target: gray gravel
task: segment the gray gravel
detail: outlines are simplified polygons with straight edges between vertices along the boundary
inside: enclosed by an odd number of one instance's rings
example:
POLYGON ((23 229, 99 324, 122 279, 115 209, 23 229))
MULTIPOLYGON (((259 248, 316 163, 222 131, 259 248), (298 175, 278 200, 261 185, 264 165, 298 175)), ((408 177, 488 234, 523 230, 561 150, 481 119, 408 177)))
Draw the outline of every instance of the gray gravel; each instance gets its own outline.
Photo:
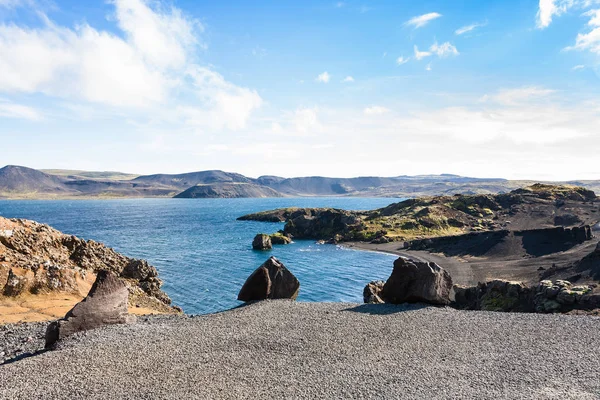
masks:
POLYGON ((86 333, 64 342, 59 349, 0 366, 0 398, 196 398, 207 399, 316 398, 499 399, 600 399, 600 318, 585 316, 498 313, 466 311, 432 307, 327 303, 295 303, 287 301, 268 301, 210 316, 150 318, 133 325, 109 327, 86 333))
POLYGON ((45 340, 45 333, 48 322, 42 322, 40 323, 28 323, 0 325, 0 364, 13 359, 29 355, 35 353, 44 348, 45 340))

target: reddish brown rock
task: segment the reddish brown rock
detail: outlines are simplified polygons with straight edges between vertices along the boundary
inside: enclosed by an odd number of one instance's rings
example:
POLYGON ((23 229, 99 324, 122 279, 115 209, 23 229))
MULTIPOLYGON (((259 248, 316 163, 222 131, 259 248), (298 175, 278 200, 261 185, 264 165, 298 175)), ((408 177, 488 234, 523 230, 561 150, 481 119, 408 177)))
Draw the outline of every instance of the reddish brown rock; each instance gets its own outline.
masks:
POLYGON ((64 318, 49 325, 46 332, 46 348, 52 347, 58 341, 77 332, 85 331, 113 324, 121 324, 133 321, 134 317, 128 315, 128 290, 124 284, 114 273, 106 271, 100 271, 95 282, 86 298, 76 305, 66 314, 64 318))
POLYGON ((385 302, 395 304, 420 302, 437 305, 446 305, 450 303, 449 295, 453 286, 451 277, 445 270, 434 263, 420 262, 405 259, 401 257, 395 261, 393 271, 390 277, 385 284, 381 293, 381 296, 385 302))
POLYGON ((300 284, 296 277, 278 260, 274 257, 271 257, 249 276, 239 293, 238 300, 246 302, 270 299, 296 299, 298 295, 300 284))

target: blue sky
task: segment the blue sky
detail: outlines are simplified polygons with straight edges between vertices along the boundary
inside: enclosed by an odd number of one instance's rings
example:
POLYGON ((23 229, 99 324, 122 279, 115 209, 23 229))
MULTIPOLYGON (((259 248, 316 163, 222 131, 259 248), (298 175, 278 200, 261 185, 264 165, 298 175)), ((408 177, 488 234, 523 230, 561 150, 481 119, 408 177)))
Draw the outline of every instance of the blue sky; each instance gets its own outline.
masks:
POLYGON ((255 176, 270 174, 285 176, 322 175, 339 176, 453 173, 470 176, 539 179, 600 179, 597 155, 600 150, 600 0, 482 1, 182 1, 169 2, 134 0, 94 1, 0 0, 0 138, 3 149, 0 164, 17 164, 40 168, 111 170, 144 173, 221 169, 255 176))

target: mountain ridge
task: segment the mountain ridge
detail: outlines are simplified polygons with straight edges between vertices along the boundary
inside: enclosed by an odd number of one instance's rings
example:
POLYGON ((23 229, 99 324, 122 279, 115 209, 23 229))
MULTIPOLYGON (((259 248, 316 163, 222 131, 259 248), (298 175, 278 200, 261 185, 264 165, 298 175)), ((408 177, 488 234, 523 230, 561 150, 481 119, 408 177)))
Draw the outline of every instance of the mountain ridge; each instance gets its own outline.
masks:
MULTIPOLYGON (((503 193, 533 184, 533 180, 516 181, 499 178, 479 178, 465 177, 451 174, 384 177, 368 176, 341 178, 314 176, 285 178, 273 175, 264 175, 257 178, 248 177, 238 173, 212 170, 173 174, 134 175, 117 172, 104 172, 73 170, 38 170, 22 166, 8 165, 0 169, 0 199, 120 198, 162 198, 273 197, 346 196, 369 197, 416 197, 436 195, 503 193)), ((600 181, 582 181, 560 182, 573 183, 600 192, 600 181)))

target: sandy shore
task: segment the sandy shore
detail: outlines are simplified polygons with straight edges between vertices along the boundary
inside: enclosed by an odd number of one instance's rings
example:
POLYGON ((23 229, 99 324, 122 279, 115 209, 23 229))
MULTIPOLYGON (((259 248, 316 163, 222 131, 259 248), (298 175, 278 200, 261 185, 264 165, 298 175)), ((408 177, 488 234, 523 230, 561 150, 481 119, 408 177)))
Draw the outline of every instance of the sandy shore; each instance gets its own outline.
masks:
POLYGON ((364 398, 385 399, 408 398, 446 399, 450 398, 507 399, 596 399, 600 397, 600 364, 598 360, 600 318, 582 316, 469 312, 434 307, 327 303, 297 303, 286 301, 268 301, 208 316, 159 316, 144 318, 132 325, 111 327, 89 332, 65 342, 59 350, 44 353, 0 366, 0 398, 222 398, 226 399, 249 398, 364 398))

